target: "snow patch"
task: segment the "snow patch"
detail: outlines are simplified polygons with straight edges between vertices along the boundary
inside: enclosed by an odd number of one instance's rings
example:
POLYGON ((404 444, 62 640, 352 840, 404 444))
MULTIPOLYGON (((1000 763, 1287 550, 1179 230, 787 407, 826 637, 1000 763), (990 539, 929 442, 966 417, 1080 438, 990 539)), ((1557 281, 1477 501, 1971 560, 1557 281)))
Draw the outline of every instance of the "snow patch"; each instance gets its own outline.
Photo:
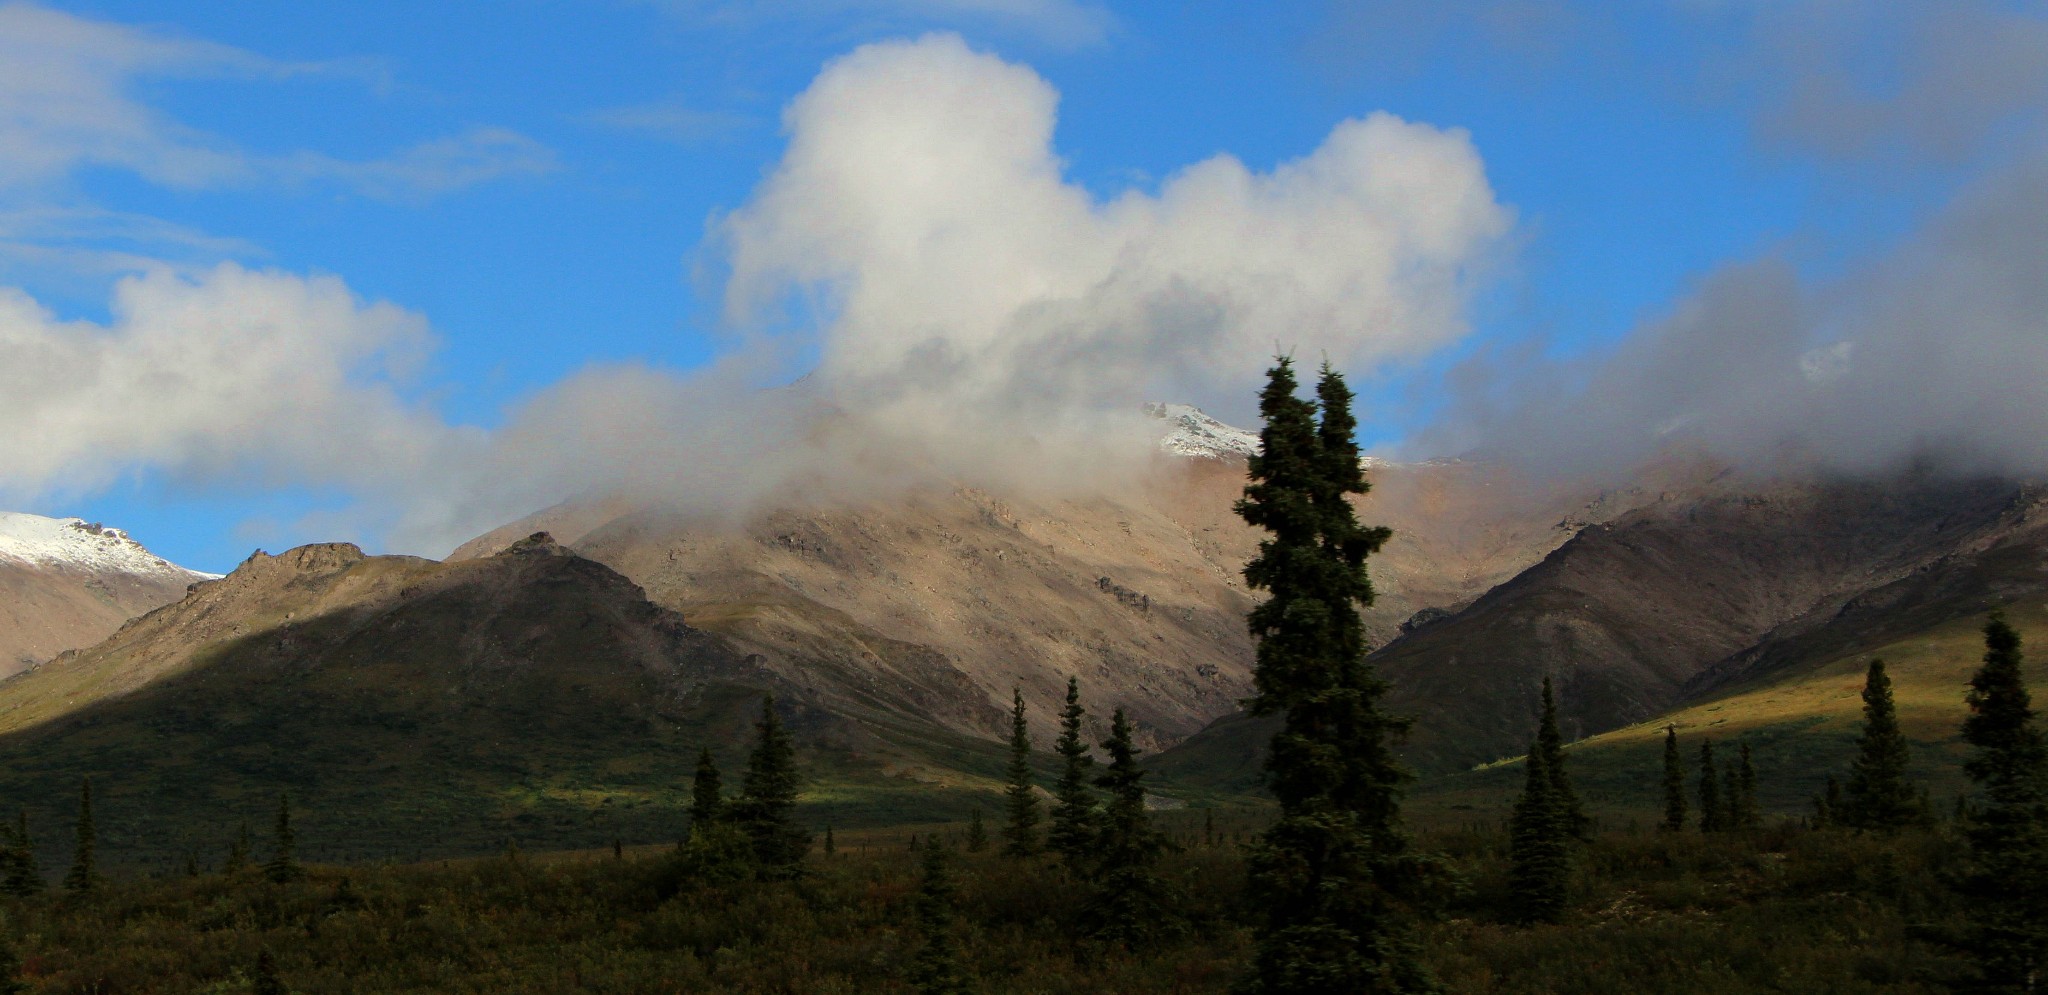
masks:
MULTIPOLYGON (((1260 434, 1223 423, 1190 405, 1152 402, 1144 406, 1146 414, 1169 423, 1171 430, 1157 443, 1163 451, 1189 457, 1215 459, 1243 458, 1259 453, 1260 434)), ((1370 468, 1391 465, 1387 460, 1371 456, 1361 456, 1361 465, 1370 468)))
POLYGON ((220 575, 189 570, 156 556, 121 530, 74 518, 58 519, 23 513, 0 512, 0 560, 13 560, 33 566, 67 568, 94 573, 119 573, 186 580, 217 579, 220 575))
POLYGON ((1146 414, 1170 423, 1171 429, 1158 443, 1162 450, 1179 455, 1199 458, 1220 459, 1248 457, 1259 452, 1260 442, 1258 434, 1225 424, 1190 405, 1154 402, 1145 405, 1146 414))

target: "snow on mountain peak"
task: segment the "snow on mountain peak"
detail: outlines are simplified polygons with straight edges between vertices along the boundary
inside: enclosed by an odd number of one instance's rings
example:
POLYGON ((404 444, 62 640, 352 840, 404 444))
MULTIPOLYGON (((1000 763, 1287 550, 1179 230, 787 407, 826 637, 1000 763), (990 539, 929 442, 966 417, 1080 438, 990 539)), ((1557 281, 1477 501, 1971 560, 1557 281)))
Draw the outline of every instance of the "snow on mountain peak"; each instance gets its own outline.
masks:
POLYGON ((96 573, 105 572, 204 579, 220 576, 189 570, 158 557, 120 530, 74 518, 58 519, 23 513, 0 512, 0 560, 13 560, 33 566, 60 567, 96 573))
POLYGON ((1258 434, 1225 424, 1190 405, 1153 402, 1145 405, 1146 414, 1170 423, 1171 431, 1159 440, 1160 448, 1173 454, 1201 458, 1220 459, 1251 456, 1259 451, 1260 442, 1258 434))
MULTIPOLYGON (((1159 440, 1158 446, 1166 452, 1197 458, 1219 459, 1248 457, 1260 451, 1260 434, 1223 423, 1191 405, 1149 402, 1144 407, 1146 414, 1170 423, 1171 430, 1159 440)), ((1360 457, 1360 464, 1368 469, 1392 465, 1386 460, 1369 455, 1360 457)), ((1431 460, 1431 464, 1457 461, 1431 460)))

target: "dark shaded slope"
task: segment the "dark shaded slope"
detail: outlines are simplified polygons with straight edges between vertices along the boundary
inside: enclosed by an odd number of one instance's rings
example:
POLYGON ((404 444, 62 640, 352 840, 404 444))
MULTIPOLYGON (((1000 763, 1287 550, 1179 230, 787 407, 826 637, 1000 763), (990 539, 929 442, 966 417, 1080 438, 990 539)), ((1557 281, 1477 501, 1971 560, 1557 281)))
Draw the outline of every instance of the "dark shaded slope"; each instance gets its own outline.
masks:
POLYGON ((363 554, 348 546, 309 547, 257 561, 128 627, 107 642, 0 685, 0 705, 14 731, 0 740, 0 800, 27 805, 48 868, 67 847, 78 780, 93 777, 103 850, 116 860, 167 862, 190 850, 214 861, 245 818, 265 837, 280 790, 292 793, 305 853, 316 858, 460 853, 499 848, 513 838, 525 847, 554 848, 675 839, 682 828, 694 755, 709 744, 736 782, 763 690, 776 689, 814 777, 833 788, 819 818, 875 819, 913 795, 930 804, 931 791, 882 771, 905 755, 959 748, 993 772, 996 753, 828 710, 769 669, 649 601, 622 575, 544 540, 457 565, 363 554), (98 691, 97 703, 65 712, 52 702, 98 691))
MULTIPOLYGON (((1455 614, 1415 630, 1375 653, 1374 661, 1392 685, 1389 708, 1416 720, 1405 756, 1424 775, 1453 771, 1522 752, 1534 728, 1538 685, 1546 673, 1558 681, 1561 721, 1569 738, 1588 736, 1646 719, 1740 681, 1767 680, 1775 670, 1873 645, 2048 587, 2038 492, 2012 481, 1914 477, 1888 481, 1778 486, 1755 493, 1663 502, 1585 529, 1542 561, 1455 614)), ((1218 725, 1159 758, 1163 767, 1196 775, 1203 756, 1262 748, 1267 722, 1218 725)), ((1238 788, 1246 764, 1214 787, 1238 788)))

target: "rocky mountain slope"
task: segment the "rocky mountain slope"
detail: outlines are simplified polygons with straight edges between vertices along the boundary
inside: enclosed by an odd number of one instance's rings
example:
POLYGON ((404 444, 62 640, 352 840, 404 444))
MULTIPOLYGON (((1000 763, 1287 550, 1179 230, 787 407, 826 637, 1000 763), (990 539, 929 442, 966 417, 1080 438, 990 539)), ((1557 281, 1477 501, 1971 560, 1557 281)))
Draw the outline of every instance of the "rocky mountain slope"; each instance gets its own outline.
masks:
POLYGON ((193 848, 212 858, 244 819, 264 825, 280 791, 290 791, 303 819, 310 853, 332 856, 485 850, 515 837, 530 845, 599 845, 618 835, 647 842, 675 837, 697 749, 713 745, 728 764, 738 765, 764 690, 781 690, 786 713, 810 744, 833 743, 843 752, 888 752, 880 736, 837 711, 822 710, 749 658, 655 605, 619 574, 538 536, 495 556, 450 565, 409 557, 366 556, 346 543, 310 546, 251 560, 86 650, 70 652, 1 686, 0 794, 29 807, 34 825, 66 825, 81 777, 95 781, 103 846, 118 857, 193 848))
MULTIPOLYGON (((1405 755, 1424 774, 1448 773, 1522 752, 1535 725, 1538 684, 1547 673, 1557 682, 1561 723, 1568 737, 1591 736, 1720 697, 1741 686, 1770 682, 1775 673, 1853 654, 1985 609, 2048 592, 2048 493, 2017 481, 1906 475, 1883 480, 1769 483, 1721 481, 1701 492, 1659 494, 1661 499, 1581 531, 1538 563, 1459 611, 1411 630, 1373 657, 1392 687, 1390 708, 1417 719, 1405 755)), ((1221 771, 1217 758, 1257 751, 1273 724, 1239 718, 1219 724, 1161 761, 1172 772, 1221 771)), ((1256 765, 1243 767, 1230 786, 1245 788, 1256 765)))
POLYGON ((87 646, 107 637, 131 618, 181 597, 190 584, 213 577, 172 564, 153 554, 122 531, 75 518, 61 519, 0 511, 0 677, 8 676, 47 660, 66 649, 87 646))
MULTIPOLYGON (((484 555, 518 535, 541 529, 636 581, 654 601, 768 659, 784 677, 828 696, 859 696, 883 686, 915 689, 922 715, 966 736, 1002 735, 1011 687, 1025 689, 1036 734, 1049 741, 1066 676, 1079 676, 1092 710, 1127 707, 1151 750, 1170 745, 1231 711, 1250 690, 1252 646, 1242 620, 1252 601, 1240 574, 1260 539, 1232 511, 1244 485, 1245 451, 1257 438, 1183 406, 1157 406, 1168 426, 1157 463, 1138 487, 1087 498, 930 487, 887 501, 767 511, 734 525, 669 510, 586 504, 555 507, 480 537, 450 559, 484 555)), ((1395 537, 1373 567, 1383 596, 1366 619, 1377 641, 1390 640, 1418 610, 1455 610, 1529 566, 1572 536, 1582 521, 1655 498, 1653 489, 1604 494, 1530 485, 1501 465, 1439 460, 1417 464, 1375 463, 1361 515, 1394 528, 1395 537)))

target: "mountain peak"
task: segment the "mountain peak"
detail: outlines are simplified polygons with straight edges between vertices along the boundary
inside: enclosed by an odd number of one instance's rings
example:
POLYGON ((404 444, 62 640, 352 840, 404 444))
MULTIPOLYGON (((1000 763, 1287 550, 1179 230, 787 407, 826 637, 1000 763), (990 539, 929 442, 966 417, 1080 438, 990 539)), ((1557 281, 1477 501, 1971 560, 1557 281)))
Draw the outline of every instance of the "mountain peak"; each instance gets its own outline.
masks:
POLYGON ((176 577, 186 580, 209 579, 219 576, 182 568, 150 552, 122 530, 76 518, 51 518, 26 513, 0 512, 0 560, 11 560, 32 566, 65 568, 82 572, 130 574, 151 577, 176 577))
POLYGON ((1260 444, 1258 434, 1223 423, 1190 405, 1152 402, 1146 404, 1144 410, 1149 415, 1167 422, 1172 430, 1158 441, 1162 450, 1179 455, 1207 459, 1240 459, 1258 453, 1260 444))

